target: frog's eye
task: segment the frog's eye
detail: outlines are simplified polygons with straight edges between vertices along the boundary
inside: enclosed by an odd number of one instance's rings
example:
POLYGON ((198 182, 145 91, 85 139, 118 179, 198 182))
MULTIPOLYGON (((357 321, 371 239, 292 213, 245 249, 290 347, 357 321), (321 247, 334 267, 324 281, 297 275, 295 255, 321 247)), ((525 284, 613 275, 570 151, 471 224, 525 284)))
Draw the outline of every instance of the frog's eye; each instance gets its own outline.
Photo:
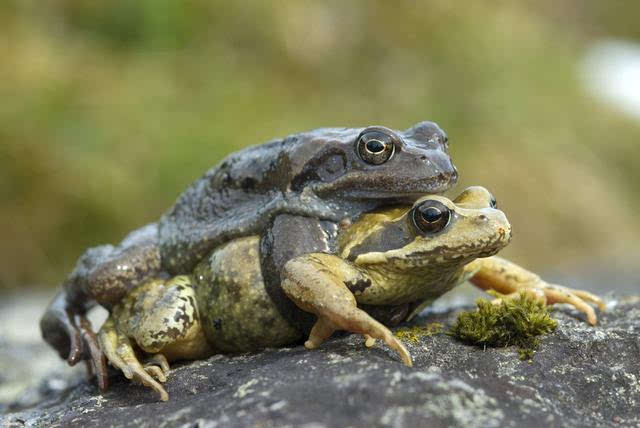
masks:
POLYGON ((385 163, 392 157, 395 151, 395 146, 393 137, 385 132, 374 130, 369 131, 365 130, 360 135, 357 140, 357 152, 362 159, 369 164, 378 165, 385 163))
POLYGON ((492 195, 491 194, 490 201, 490 207, 496 209, 497 207, 497 202, 496 198, 492 195))
POLYGON ((451 217, 451 213, 448 207, 438 201, 432 200, 428 200, 417 206, 413 210, 412 216, 415 227, 424 234, 436 233, 444 229, 449 223, 451 217))

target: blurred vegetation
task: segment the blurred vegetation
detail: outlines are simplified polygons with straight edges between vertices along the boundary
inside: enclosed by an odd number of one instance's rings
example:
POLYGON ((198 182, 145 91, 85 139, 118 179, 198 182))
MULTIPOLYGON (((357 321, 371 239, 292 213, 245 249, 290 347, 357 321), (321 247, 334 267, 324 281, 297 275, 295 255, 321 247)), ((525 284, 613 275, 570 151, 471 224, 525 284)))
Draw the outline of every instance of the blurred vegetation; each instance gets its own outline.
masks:
POLYGON ((229 152, 276 137, 316 127, 379 124, 402 129, 427 118, 436 121, 449 133, 454 159, 461 173, 462 185, 481 184, 492 190, 514 225, 515 238, 507 254, 535 268, 601 260, 637 258, 640 236, 638 206, 640 123, 588 96, 579 78, 580 59, 593 41, 607 37, 640 38, 640 2, 564 1, 484 1, 459 3, 448 1, 254 2, 138 0, 113 0, 109 2, 5 0, 0 7, 0 204, 0 288, 28 284, 58 284, 86 246, 118 241, 129 230, 156 219, 190 182, 229 152))

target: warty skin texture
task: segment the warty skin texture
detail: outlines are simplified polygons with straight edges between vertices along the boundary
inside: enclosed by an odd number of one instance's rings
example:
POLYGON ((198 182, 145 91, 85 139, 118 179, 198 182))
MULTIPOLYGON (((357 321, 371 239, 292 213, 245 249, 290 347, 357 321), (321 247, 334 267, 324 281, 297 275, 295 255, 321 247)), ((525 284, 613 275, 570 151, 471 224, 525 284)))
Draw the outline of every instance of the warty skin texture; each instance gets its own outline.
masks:
MULTIPOLYGON (((164 323, 144 324, 137 322, 151 312, 164 314, 159 319, 183 319, 182 313, 199 313, 198 324, 204 332, 197 340, 205 338, 212 352, 247 351, 290 344, 308 335, 305 346, 310 349, 318 347, 338 329, 364 335, 366 346, 372 346, 378 338, 398 352, 404 363, 411 366, 412 359, 405 347, 391 332, 387 326, 409 319, 436 298, 467 279, 484 289, 498 289, 508 299, 525 292, 546 303, 569 303, 587 314, 589 322, 595 322, 595 314, 588 303, 603 304, 600 299, 588 293, 547 283, 531 272, 494 255, 510 241, 511 228, 504 214, 495 208, 495 201, 489 192, 479 186, 466 189, 455 201, 436 195, 421 198, 412 206, 386 208, 362 215, 353 222, 339 227, 336 252, 309 253, 298 256, 285 263, 281 287, 296 307, 312 316, 314 323, 309 332, 302 334, 296 325, 280 314, 276 303, 270 299, 259 260, 259 236, 238 238, 214 250, 195 270, 192 276, 184 276, 182 301, 193 306, 190 310, 175 306, 176 298, 164 299, 146 289, 164 285, 148 283, 138 287, 114 308, 107 324, 100 332, 101 341, 110 361, 127 375, 156 390, 162 399, 169 398, 161 384, 168 374, 168 365, 142 366, 134 356, 137 347, 151 353, 154 359, 163 361, 177 359, 170 353, 178 342, 183 349, 202 349, 201 343, 186 338, 193 321, 176 333, 177 340, 166 345, 170 352, 155 348, 151 350, 135 338, 166 336, 164 323), (138 311, 122 311, 122 305, 138 311), (136 290, 145 287, 145 294, 136 290)), ((181 358, 200 358, 195 353, 181 358)))
POLYGON ((414 200, 423 194, 441 192, 456 184, 457 172, 449 157, 447 135, 433 122, 422 122, 403 132, 381 127, 357 128, 323 128, 296 134, 234 153, 208 171, 185 190, 175 203, 159 220, 133 232, 117 246, 105 245, 89 249, 84 253, 41 319, 42 336, 71 366, 86 358, 102 387, 106 387, 106 369, 105 360, 90 324, 85 317, 86 311, 96 303, 109 308, 120 301, 129 290, 146 280, 191 273, 197 264, 214 248, 233 239, 253 235, 268 236, 260 251, 269 294, 284 316, 297 316, 279 287, 281 267, 289 259, 309 251, 332 250, 337 222, 384 204, 414 200), (281 215, 308 219, 303 227, 321 227, 321 236, 306 236, 307 244, 299 246, 286 241, 300 233, 298 221, 280 225, 278 234, 269 233, 281 215), (373 139, 372 135, 391 146, 390 157, 381 161, 371 162, 369 158, 380 160, 380 153, 370 153, 364 158, 360 140, 364 138, 373 139))

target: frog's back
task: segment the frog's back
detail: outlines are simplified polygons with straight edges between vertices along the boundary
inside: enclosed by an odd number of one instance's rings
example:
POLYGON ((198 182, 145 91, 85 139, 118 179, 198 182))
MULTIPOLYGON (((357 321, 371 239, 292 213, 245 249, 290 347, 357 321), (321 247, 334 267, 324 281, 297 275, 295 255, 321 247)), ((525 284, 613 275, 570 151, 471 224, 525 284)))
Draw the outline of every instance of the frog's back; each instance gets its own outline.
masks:
POLYGON ((234 153, 211 169, 184 191, 175 204, 159 221, 160 254, 164 268, 171 274, 188 273, 215 247, 234 238, 263 233, 276 214, 284 213, 309 217, 321 220, 338 221, 388 202, 395 198, 414 199, 422 194, 442 192, 455 183, 457 174, 448 155, 446 134, 433 122, 423 122, 403 132, 399 132, 380 127, 360 128, 321 128, 293 135, 234 153), (381 162, 367 161, 361 154, 361 137, 368 133, 387 141, 392 153, 381 162))
POLYGON ((315 207, 311 204, 301 204, 289 196, 291 179, 301 167, 300 147, 310 142, 308 151, 315 151, 322 141, 313 142, 313 136, 331 135, 331 129, 319 129, 307 133, 293 135, 283 139, 274 140, 233 153, 208 171, 193 183, 181 194, 173 207, 159 221, 160 252, 164 267, 171 273, 188 273, 215 247, 234 238, 261 233, 270 221, 274 213, 287 211, 313 213, 315 207))

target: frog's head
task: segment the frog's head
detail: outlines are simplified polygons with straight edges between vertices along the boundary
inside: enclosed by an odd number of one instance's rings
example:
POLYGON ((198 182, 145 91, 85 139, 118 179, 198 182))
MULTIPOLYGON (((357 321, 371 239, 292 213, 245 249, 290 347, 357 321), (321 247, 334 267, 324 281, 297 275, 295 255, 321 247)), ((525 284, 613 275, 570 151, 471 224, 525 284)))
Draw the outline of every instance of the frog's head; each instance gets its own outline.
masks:
POLYGON ((448 140, 446 134, 434 122, 422 122, 403 132, 399 132, 379 126, 356 129, 320 129, 298 135, 297 153, 292 156, 293 169, 292 188, 307 188, 324 199, 375 201, 386 204, 392 201, 412 202, 424 194, 442 193, 457 182, 457 172, 448 154, 448 140))
POLYGON ((495 199, 487 190, 481 187, 469 187, 453 201, 437 195, 423 197, 416 201, 410 209, 402 208, 389 209, 364 216, 355 226, 349 237, 353 242, 343 247, 343 256, 360 265, 386 264, 409 269, 424 267, 449 270, 459 268, 475 258, 492 256, 507 245, 511 237, 511 227, 503 212, 497 209, 495 199))

